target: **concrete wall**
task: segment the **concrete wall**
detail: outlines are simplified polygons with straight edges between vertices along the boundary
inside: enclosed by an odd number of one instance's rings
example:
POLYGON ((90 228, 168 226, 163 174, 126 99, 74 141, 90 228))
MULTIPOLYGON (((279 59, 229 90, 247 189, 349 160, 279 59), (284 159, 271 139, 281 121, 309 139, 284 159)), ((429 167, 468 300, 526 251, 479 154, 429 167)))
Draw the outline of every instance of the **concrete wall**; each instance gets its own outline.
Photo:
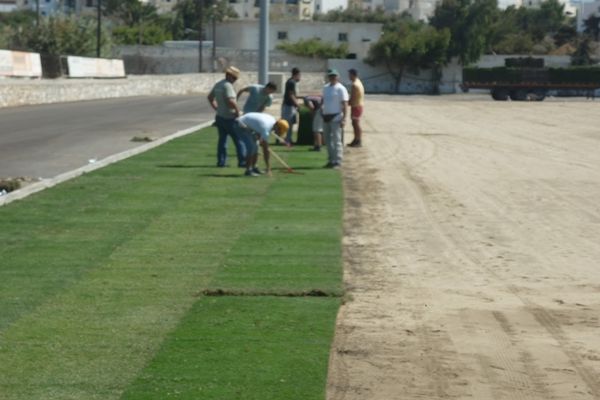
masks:
MULTIPOLYGON (((196 73, 199 69, 199 55, 197 42, 189 42, 185 44, 180 44, 176 46, 120 46, 113 55, 124 60, 127 74, 175 74, 196 73)), ((318 72, 325 71, 327 66, 326 60, 294 56, 282 51, 271 51, 269 71, 288 73, 292 67, 297 67, 306 72, 318 72)), ((215 71, 221 71, 230 65, 234 65, 243 70, 252 71, 258 71, 258 50, 245 50, 216 47, 215 71)), ((209 72, 213 70, 212 48, 205 45, 202 54, 203 72, 209 72)))
MULTIPOLYGON (((383 67, 373 67, 365 64, 360 60, 329 60, 329 67, 338 69, 343 76, 343 81, 347 80, 346 71, 351 68, 357 69, 367 93, 395 93, 405 94, 432 93, 434 88, 432 80, 432 71, 424 70, 417 73, 405 72, 398 91, 396 92, 393 76, 383 67)), ((462 66, 454 62, 443 68, 439 89, 442 94, 456 93, 461 90, 459 86, 462 82, 462 66)), ((485 55, 478 61, 477 66, 484 68, 503 66, 506 58, 525 57, 529 56, 508 55, 485 55)), ((545 59, 545 65, 549 67, 568 67, 570 63, 570 56, 539 56, 545 59)))
MULTIPOLYGON (((140 76, 130 76, 125 79, 104 80, 92 79, 72 79, 38 80, 9 78, 0 78, 0 107, 5 107, 78 101, 121 97, 195 94, 204 97, 216 82, 225 76, 221 73, 213 74, 205 73, 203 74, 166 75, 140 76)), ((323 73, 313 74, 305 73, 302 77, 299 87, 300 94, 302 95, 321 90, 324 80, 323 73)), ((238 90, 248 84, 257 82, 257 74, 243 72, 241 78, 235 85, 238 90)), ((283 77, 287 79, 288 73, 283 77)))
MULTIPOLYGON (((329 66, 338 70, 342 76, 342 83, 350 82, 346 72, 351 68, 356 69, 367 93, 386 93, 415 94, 432 93, 434 90, 434 84, 432 80, 432 71, 426 70, 416 73, 405 72, 402 78, 399 90, 395 91, 395 81, 391 74, 383 66, 373 67, 368 65, 359 60, 329 60, 329 66)), ((459 91, 459 86, 462 81, 462 67, 453 62, 442 70, 442 76, 439 86, 440 93, 444 94, 455 93, 459 91)))

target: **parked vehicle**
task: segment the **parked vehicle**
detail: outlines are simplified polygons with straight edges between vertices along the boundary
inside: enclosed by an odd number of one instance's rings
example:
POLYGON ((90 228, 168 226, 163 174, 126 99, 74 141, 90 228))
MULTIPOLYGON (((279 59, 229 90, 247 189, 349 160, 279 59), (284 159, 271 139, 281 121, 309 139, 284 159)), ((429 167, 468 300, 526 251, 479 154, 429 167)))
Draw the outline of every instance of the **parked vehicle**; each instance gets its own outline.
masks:
POLYGON ((493 100, 505 101, 509 99, 517 101, 525 101, 529 100, 542 101, 551 90, 562 91, 593 97, 594 91, 600 88, 600 67, 594 66, 555 68, 544 67, 544 59, 538 58, 507 58, 504 67, 485 68, 467 67, 463 69, 463 90, 476 89, 489 89, 493 100))

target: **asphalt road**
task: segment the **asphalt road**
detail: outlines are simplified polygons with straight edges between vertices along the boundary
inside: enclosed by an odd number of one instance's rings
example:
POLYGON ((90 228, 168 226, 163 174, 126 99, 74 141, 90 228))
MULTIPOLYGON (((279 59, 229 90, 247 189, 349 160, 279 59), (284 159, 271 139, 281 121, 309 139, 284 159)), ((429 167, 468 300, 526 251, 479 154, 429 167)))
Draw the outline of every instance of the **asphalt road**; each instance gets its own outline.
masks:
POLYGON ((0 108, 0 178, 15 177, 49 178, 85 165, 92 160, 98 160, 144 144, 132 141, 135 136, 158 138, 207 121, 213 118, 214 113, 203 95, 138 97, 7 108, 0 108))

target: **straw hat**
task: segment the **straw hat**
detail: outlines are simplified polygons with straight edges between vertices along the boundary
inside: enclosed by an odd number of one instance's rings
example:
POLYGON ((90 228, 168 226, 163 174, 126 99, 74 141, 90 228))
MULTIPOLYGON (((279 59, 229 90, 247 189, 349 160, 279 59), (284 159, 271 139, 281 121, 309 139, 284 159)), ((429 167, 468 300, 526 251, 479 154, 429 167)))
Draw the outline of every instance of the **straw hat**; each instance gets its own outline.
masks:
POLYGON ((238 79, 240 75, 240 70, 232 65, 225 70, 225 73, 230 75, 238 79))

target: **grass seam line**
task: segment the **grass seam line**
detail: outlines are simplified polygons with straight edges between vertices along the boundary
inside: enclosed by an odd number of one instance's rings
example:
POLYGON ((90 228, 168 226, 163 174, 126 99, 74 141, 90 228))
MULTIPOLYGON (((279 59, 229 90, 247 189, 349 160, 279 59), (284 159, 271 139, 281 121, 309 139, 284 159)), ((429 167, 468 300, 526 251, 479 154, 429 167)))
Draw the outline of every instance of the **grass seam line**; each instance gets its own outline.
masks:
POLYGON ((278 291, 250 291, 238 290, 216 289, 205 289, 198 293, 197 296, 216 297, 319 297, 340 298, 344 297, 344 293, 329 292, 318 289, 314 289, 302 291, 292 291, 288 292, 278 291))

